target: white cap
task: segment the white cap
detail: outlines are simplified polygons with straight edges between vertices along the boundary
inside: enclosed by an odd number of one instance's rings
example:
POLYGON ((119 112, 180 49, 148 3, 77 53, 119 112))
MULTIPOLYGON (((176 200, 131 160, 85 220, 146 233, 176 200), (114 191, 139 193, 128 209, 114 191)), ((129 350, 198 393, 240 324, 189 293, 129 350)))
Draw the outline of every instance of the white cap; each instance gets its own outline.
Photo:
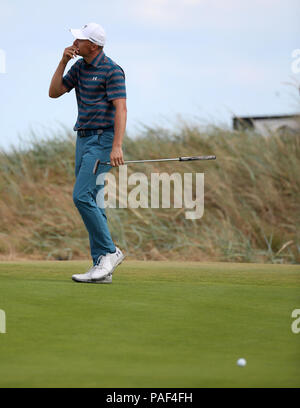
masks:
POLYGON ((94 43, 100 46, 104 46, 106 40, 106 36, 105 31, 101 25, 94 23, 88 23, 88 24, 79 29, 70 29, 71 32, 76 39, 89 40, 94 43))

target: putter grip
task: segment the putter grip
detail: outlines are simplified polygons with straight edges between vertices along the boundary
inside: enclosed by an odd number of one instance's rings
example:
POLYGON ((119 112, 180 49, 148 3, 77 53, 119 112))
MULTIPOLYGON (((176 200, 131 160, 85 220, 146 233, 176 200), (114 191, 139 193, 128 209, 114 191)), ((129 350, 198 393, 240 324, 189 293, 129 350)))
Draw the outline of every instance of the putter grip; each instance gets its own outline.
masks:
POLYGON ((179 157, 179 161, 184 161, 201 160, 212 160, 216 159, 216 156, 193 156, 189 157, 179 157))

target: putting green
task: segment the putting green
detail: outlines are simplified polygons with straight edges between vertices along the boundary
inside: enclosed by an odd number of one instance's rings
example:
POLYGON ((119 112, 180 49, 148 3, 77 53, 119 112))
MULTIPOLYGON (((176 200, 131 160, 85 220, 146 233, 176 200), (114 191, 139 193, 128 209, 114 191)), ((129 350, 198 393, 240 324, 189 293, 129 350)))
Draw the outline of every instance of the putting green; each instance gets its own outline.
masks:
POLYGON ((292 311, 300 308, 300 267, 295 265, 262 265, 254 264, 151 262, 125 261, 115 272, 112 285, 77 284, 71 281, 70 276, 74 273, 84 273, 90 264, 83 261, 52 261, 46 262, 0 262, 0 308, 6 313, 6 334, 0 334, 0 387, 226 387, 300 387, 300 335, 292 332, 292 311), (235 362, 241 357, 247 360, 247 367, 238 367, 235 362))

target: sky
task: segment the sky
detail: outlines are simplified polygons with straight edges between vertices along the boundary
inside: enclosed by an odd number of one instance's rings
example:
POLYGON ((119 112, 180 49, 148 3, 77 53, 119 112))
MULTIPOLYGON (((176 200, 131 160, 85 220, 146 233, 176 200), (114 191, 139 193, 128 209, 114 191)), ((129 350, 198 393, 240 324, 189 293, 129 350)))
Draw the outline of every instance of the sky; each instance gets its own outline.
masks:
POLYGON ((74 90, 58 99, 52 99, 48 97, 49 84, 64 51, 74 40, 68 28, 78 28, 89 22, 100 23, 105 29, 108 38, 104 49, 105 53, 122 67, 126 73, 127 105, 128 111, 127 132, 130 137, 136 137, 145 126, 162 126, 174 129, 180 120, 202 124, 213 124, 232 127, 232 116, 289 114, 299 112, 300 60, 298 65, 295 57, 300 46, 300 0, 105 0, 66 1, 0 0, 0 149, 8 151, 12 146, 16 147, 30 139, 32 131, 39 137, 50 131, 56 133, 63 125, 71 130, 76 122, 77 110, 74 90), (293 62, 298 69, 292 69, 293 62))

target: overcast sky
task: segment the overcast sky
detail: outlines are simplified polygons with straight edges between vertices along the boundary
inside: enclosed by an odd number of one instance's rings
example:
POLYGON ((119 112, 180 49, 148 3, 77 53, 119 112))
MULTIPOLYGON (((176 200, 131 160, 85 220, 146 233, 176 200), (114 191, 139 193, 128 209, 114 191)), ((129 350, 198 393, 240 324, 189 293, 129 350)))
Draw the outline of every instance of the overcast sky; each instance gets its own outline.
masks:
POLYGON ((74 91, 58 99, 50 99, 48 95, 49 83, 65 48, 73 42, 69 28, 78 28, 89 22, 98 22, 106 29, 107 43, 104 49, 105 53, 122 66, 126 73, 128 102, 128 135, 135 136, 141 130, 140 124, 151 125, 175 126, 178 115, 188 121, 231 125, 232 115, 260 115, 293 113, 299 111, 299 95, 296 91, 296 84, 300 84, 300 74, 291 70, 293 50, 300 49, 300 0, 105 0, 66 1, 0 0, 0 71, 5 66, 6 73, 0 73, 0 148, 8 149, 11 144, 18 146, 19 136, 26 140, 32 128, 40 135, 63 124, 71 129, 76 121, 77 109, 74 91))

